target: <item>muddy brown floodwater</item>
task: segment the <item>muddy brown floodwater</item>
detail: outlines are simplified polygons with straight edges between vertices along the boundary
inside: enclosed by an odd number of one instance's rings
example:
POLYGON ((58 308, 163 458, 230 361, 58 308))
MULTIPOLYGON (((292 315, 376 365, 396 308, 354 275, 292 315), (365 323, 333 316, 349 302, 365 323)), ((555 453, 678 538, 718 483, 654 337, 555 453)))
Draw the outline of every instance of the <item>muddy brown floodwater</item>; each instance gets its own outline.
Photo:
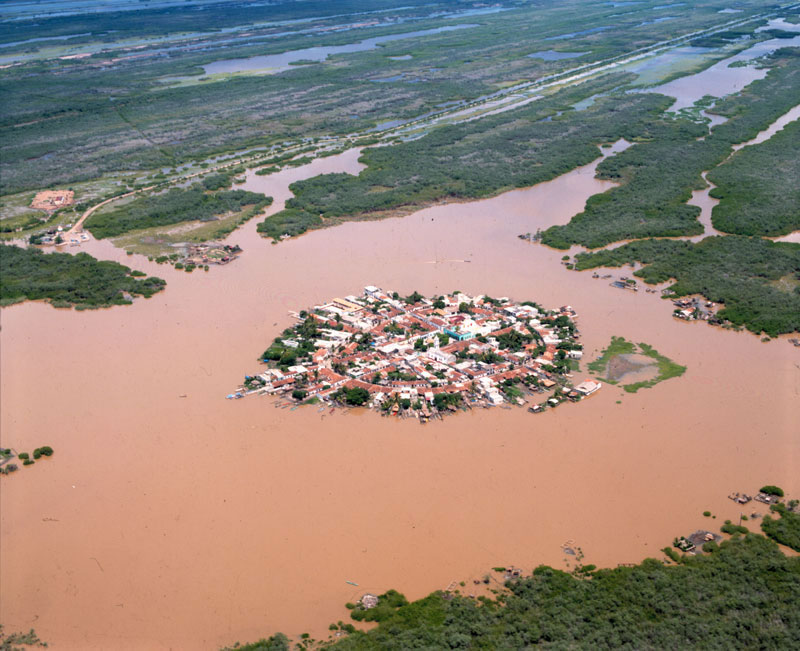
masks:
MULTIPOLYGON (((586 553, 586 562, 606 567, 655 555, 676 536, 709 524, 700 514, 709 508, 720 522, 740 511, 725 495, 776 483, 795 496, 800 492, 800 443, 797 434, 800 351, 779 340, 763 345, 756 336, 673 320, 670 305, 652 294, 620 291, 559 264, 562 253, 519 240, 515 235, 565 221, 582 209, 587 197, 611 186, 594 178, 595 163, 538 186, 482 201, 428 208, 405 218, 349 223, 274 245, 256 235, 256 219, 229 237, 246 251, 233 265, 191 275, 120 253, 104 242, 89 242, 86 250, 167 278, 167 291, 128 307, 78 313, 32 302, 2 309, 2 442, 21 450, 51 444, 55 456, 1 480, 0 622, 10 630, 33 628, 56 649, 211 649, 278 631, 326 637, 328 623, 348 617, 343 605, 365 593, 395 588, 414 599, 500 565, 565 567, 562 543, 571 539, 586 553), (650 344, 688 369, 684 376, 632 395, 609 385, 584 402, 533 416, 522 409, 472 411, 426 426, 359 411, 321 415, 316 408, 277 410, 268 399, 224 400, 278 332, 292 323, 286 311, 362 290, 366 284, 427 295, 458 290, 576 307, 588 358, 617 335, 650 344)), ((356 151, 268 177, 249 175, 245 187, 273 194, 278 211, 293 180, 323 172, 359 172, 356 151)))

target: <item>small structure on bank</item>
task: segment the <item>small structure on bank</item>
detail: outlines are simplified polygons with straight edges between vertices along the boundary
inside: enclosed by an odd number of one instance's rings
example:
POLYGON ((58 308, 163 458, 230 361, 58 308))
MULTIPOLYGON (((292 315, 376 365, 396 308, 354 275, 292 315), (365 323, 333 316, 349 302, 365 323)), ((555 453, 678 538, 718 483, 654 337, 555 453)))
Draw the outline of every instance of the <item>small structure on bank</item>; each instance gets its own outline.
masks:
POLYGON ((30 206, 35 209, 53 212, 59 209, 73 204, 74 200, 74 192, 70 190, 45 190, 37 193, 30 206))
POLYGON ((366 610, 376 607, 378 604, 378 596, 370 593, 365 593, 362 597, 359 602, 362 608, 366 610))

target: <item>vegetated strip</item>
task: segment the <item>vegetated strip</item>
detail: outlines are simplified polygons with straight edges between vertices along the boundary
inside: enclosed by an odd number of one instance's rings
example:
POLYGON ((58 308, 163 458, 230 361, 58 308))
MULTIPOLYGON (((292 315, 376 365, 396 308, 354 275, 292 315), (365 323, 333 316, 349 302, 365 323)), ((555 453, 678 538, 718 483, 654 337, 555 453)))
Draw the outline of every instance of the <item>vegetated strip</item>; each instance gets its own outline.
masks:
POLYGON ((800 245, 732 235, 709 237, 697 243, 687 241, 649 239, 629 243, 614 249, 576 255, 576 269, 582 270, 600 267, 617 267, 637 261, 646 265, 633 273, 649 284, 663 283, 671 279, 677 281, 668 288, 677 296, 701 294, 708 300, 725 305, 716 316, 737 326, 743 326, 755 333, 764 332, 771 336, 800 330, 800 245))
MULTIPOLYGON (((800 645, 800 616, 795 605, 800 601, 800 558, 785 556, 774 542, 758 534, 735 534, 730 540, 706 544, 702 555, 681 555, 669 549, 673 564, 649 557, 637 565, 597 570, 591 565, 580 565, 571 573, 544 566, 535 567, 531 576, 508 581, 496 598, 470 598, 440 590, 410 603, 394 591, 378 596, 378 605, 368 611, 379 625, 366 633, 340 621, 329 628, 349 634, 332 645, 336 649, 470 648, 519 649, 536 645, 583 649, 610 648, 685 648, 700 645, 735 648, 794 648, 800 645)), ((288 639, 281 633, 237 650, 290 649, 288 639)))
POLYGON ((746 147, 735 153, 727 162, 708 173, 707 178, 718 187, 711 190, 710 195, 721 202, 713 208, 712 219, 713 226, 721 231, 745 235, 779 236, 800 229, 800 148, 800 120, 789 124, 763 143, 746 147))
MULTIPOLYGON (((797 89, 800 85, 800 48, 783 48, 766 61, 771 68, 766 78, 753 82, 738 94, 719 100, 711 111, 729 118, 727 122, 716 126, 708 137, 706 124, 694 122, 684 115, 661 114, 645 124, 638 124, 636 132, 629 137, 637 145, 598 164, 598 177, 619 182, 619 186, 589 198, 585 209, 565 225, 551 227, 543 233, 542 243, 564 250, 576 244, 595 249, 620 240, 700 234, 704 231, 697 220, 701 208, 685 204, 693 192, 706 186, 700 174, 716 167, 730 155, 733 145, 749 140, 797 104, 797 89)), ((731 173, 740 176, 743 168, 736 166, 731 173)))
POLYGON ((187 189, 173 188, 164 193, 139 198, 107 212, 97 212, 90 217, 84 225, 96 238, 103 238, 117 236, 130 231, 156 226, 167 225, 188 221, 209 221, 217 219, 221 215, 240 211, 247 207, 251 208, 247 213, 247 218, 252 217, 265 207, 271 204, 272 198, 264 195, 243 190, 235 190, 207 193, 201 185, 196 184, 187 189))
POLYGON ((98 260, 85 253, 73 255, 66 253, 56 253, 46 254, 37 249, 2 244, 0 248, 0 305, 8 305, 26 300, 47 300, 55 307, 75 307, 85 309, 130 304, 130 296, 143 296, 148 298, 165 287, 166 281, 156 277, 151 277, 115 262, 98 260))

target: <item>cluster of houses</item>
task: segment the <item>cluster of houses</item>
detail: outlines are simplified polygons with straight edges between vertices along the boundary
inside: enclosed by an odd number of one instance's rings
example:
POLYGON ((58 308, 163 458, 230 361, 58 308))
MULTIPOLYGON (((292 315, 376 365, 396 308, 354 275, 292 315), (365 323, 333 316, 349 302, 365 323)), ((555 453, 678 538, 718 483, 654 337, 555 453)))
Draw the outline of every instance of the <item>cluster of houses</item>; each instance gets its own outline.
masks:
POLYGON ((568 399, 577 400, 596 391, 600 384, 589 380, 573 388, 570 384, 571 361, 582 358, 580 335, 575 325, 576 313, 569 305, 550 311, 530 302, 516 303, 506 298, 474 297, 459 292, 429 299, 415 293, 406 297, 368 285, 362 295, 339 298, 294 315, 298 322, 276 339, 263 355, 268 368, 256 376, 246 376, 244 385, 231 398, 252 393, 286 394, 301 402, 312 398, 331 403, 365 405, 392 414, 414 415, 423 421, 448 411, 475 406, 499 406, 508 403, 523 405, 534 392, 553 391, 553 396, 530 411, 539 411, 568 399))
POLYGON ((689 321, 700 320, 713 321, 715 316, 714 310, 715 306, 714 302, 704 300, 700 298, 695 297, 693 298, 686 298, 674 300, 673 304, 675 308, 673 312, 674 317, 689 321))

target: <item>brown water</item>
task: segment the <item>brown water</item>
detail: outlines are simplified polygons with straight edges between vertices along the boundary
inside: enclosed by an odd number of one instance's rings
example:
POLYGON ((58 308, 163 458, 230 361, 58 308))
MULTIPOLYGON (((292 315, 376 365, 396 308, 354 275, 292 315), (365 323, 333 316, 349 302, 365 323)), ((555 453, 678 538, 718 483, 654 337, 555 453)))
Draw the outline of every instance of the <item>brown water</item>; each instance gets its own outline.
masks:
MULTIPOLYGON (((561 543, 573 538, 590 563, 606 566, 642 560, 681 535, 708 524, 700 513, 709 508, 722 520, 738 516, 739 507, 724 497, 733 490, 750 492, 769 482, 797 495, 800 490, 800 443, 797 436, 800 351, 781 341, 763 344, 754 336, 670 319, 672 305, 652 294, 619 291, 559 264, 562 253, 521 241, 515 235, 569 220, 592 194, 610 186, 593 178, 594 164, 544 184, 484 201, 433 207, 401 219, 346 224, 273 246, 255 233, 256 220, 229 237, 246 251, 235 263, 209 272, 188 274, 116 252, 107 243, 89 242, 84 249, 166 277, 167 291, 128 307, 81 313, 29 302, 0 311, 2 445, 25 449, 49 443, 56 455, 0 481, 0 621, 10 630, 34 628, 57 649, 209 649, 274 632, 327 634, 327 623, 348 617, 343 605, 364 593, 396 588, 414 598, 501 565, 565 564, 561 543), (224 400, 275 334, 292 322, 286 313, 369 285, 428 294, 458 290, 575 306, 589 358, 615 335, 649 343, 689 369, 683 377, 631 395, 609 385, 584 402, 534 416, 521 409, 471 412, 425 426, 358 411, 321 415, 315 407, 280 411, 264 398, 224 400)), ((357 153, 350 152, 270 177, 248 176, 246 187, 271 193, 279 210, 292 180, 321 172, 358 171, 357 153)))

